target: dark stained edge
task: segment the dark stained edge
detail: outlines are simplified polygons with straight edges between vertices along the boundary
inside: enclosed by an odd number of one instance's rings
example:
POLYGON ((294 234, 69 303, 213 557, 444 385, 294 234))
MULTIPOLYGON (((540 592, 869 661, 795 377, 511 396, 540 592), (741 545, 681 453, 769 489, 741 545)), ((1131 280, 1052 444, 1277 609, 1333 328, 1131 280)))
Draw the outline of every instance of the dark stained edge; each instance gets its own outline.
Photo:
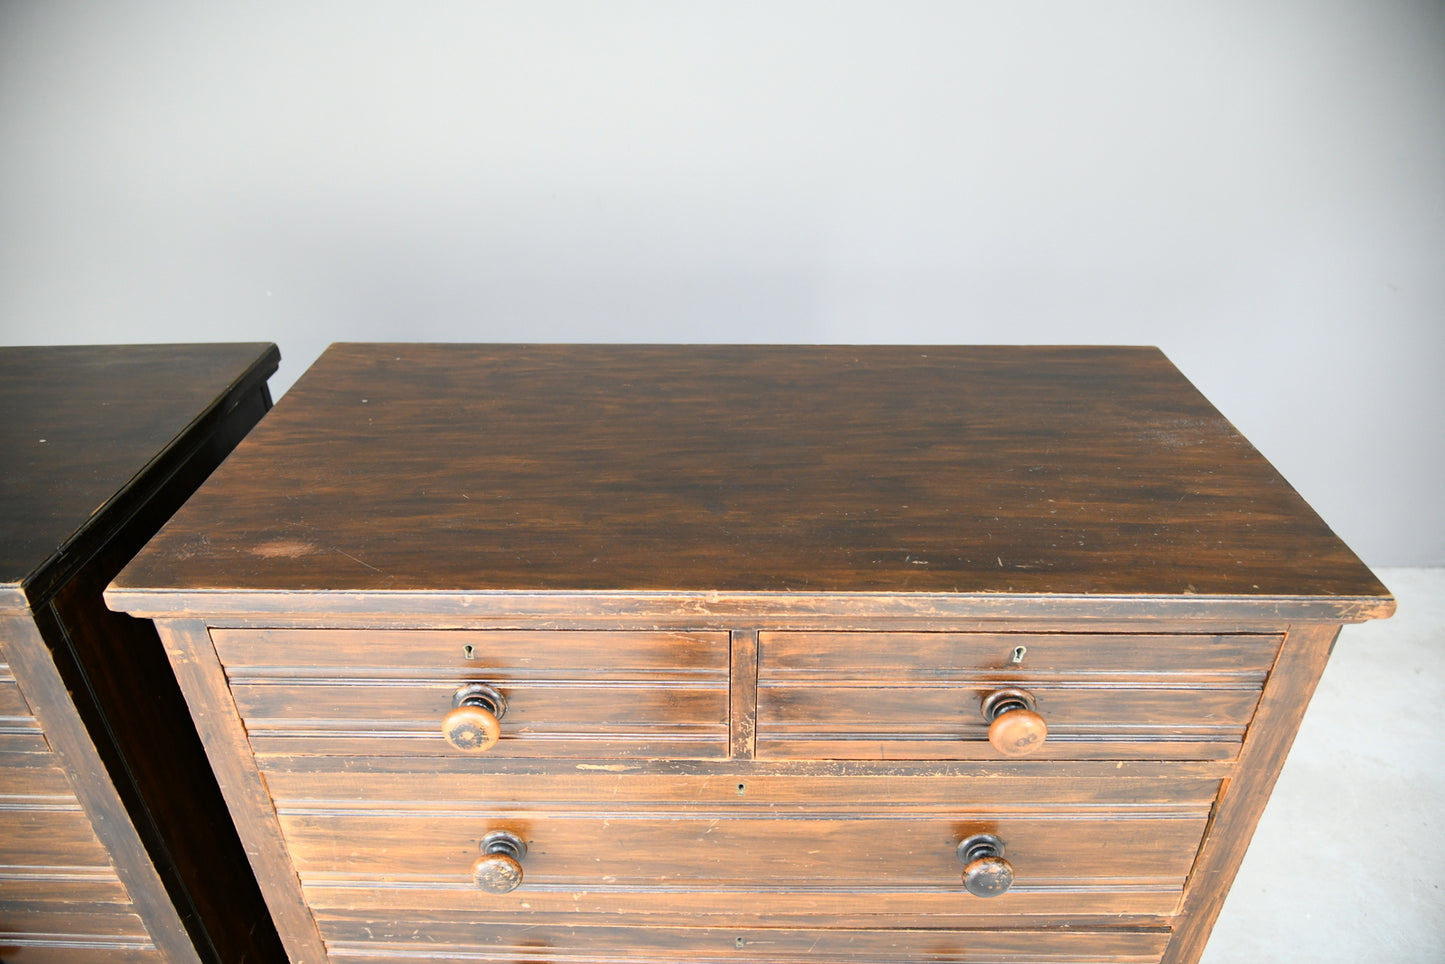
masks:
POLYGON ((116 875, 124 885, 133 908, 151 940, 172 961, 198 963, 202 960, 182 919, 180 909, 172 903, 161 876, 143 842, 106 767, 100 751, 79 716, 40 626, 22 616, 6 616, 0 623, 0 632, 8 642, 6 652, 15 678, 34 717, 40 722, 45 738, 62 765, 89 824, 107 852, 116 875))
POLYGON ((158 479, 167 479, 189 459, 197 433, 206 434, 255 391, 266 392, 266 404, 271 403, 267 381, 279 368, 280 352, 275 344, 258 342, 220 345, 216 347, 253 347, 257 358, 224 389, 217 392, 211 404, 201 411, 147 461, 138 466, 126 483, 120 487, 47 558, 35 566, 22 584, 8 584, 0 589, 0 612, 25 613, 45 603, 57 588, 65 584, 134 514, 142 509, 158 479))
POLYGON ((1396 606, 1393 596, 1126 596, 992 593, 982 594, 810 593, 772 592, 759 593, 577 592, 326 592, 155 590, 117 587, 113 584, 104 594, 108 607, 150 618, 187 614, 223 617, 349 615, 534 619, 575 615, 582 604, 597 618, 682 620, 696 622, 747 619, 762 621, 820 616, 872 619, 893 617, 923 619, 1078 619, 1082 620, 1217 619, 1276 624, 1299 622, 1359 622, 1391 616, 1396 606))
POLYGON ((7 584, 0 587, 0 615, 24 615, 30 613, 30 607, 23 586, 15 584, 7 584))

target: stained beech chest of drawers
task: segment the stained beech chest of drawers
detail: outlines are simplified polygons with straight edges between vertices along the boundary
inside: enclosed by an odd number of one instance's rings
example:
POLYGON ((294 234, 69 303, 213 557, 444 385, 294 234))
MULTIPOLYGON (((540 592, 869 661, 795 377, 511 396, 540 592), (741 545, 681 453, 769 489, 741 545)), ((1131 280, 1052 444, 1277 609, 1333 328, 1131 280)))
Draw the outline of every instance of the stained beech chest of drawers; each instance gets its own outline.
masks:
POLYGON ((107 593, 111 606, 155 619, 294 960, 592 962, 1187 962, 1198 957, 1341 624, 1390 614, 1390 595, 1245 440, 1154 349, 343 345, 332 347, 107 593))
POLYGON ((10 964, 99 964, 103 962, 267 962, 282 958, 283 950, 153 625, 109 611, 100 596, 107 583, 264 414, 271 403, 266 384, 280 357, 272 344, 0 347, 0 960, 10 964))

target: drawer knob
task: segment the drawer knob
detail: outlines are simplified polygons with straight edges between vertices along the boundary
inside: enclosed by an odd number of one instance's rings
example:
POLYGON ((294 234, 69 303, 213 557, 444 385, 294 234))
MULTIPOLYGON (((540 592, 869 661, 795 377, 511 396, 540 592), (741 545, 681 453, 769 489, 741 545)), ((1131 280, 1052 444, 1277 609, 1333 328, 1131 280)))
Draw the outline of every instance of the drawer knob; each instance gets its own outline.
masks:
POLYGON ((472 866, 472 876, 478 888, 489 893, 502 894, 515 890, 522 882, 523 874, 521 863, 527 852, 526 844, 516 835, 507 831, 495 831, 482 839, 482 855, 472 866))
POLYGON ((973 895, 986 898, 998 896, 1009 890, 1014 879, 1013 870, 1009 862, 1003 858, 1004 845, 1000 838, 991 834, 976 834, 962 841, 957 848, 957 856, 965 865, 962 878, 965 889, 973 895))
POLYGON ((500 719, 505 715, 506 701, 502 694, 491 686, 480 683, 470 683, 458 689, 453 698, 453 708, 443 719, 442 732, 447 742, 456 749, 469 752, 483 752, 495 745, 501 734, 500 719))
POLYGON ((1036 710, 1036 701, 1033 695, 1022 689, 1006 688, 989 693, 982 701, 983 716, 990 724, 988 734, 989 741, 997 751, 1007 756, 1020 756, 1032 753, 1044 744, 1049 729, 1044 719, 1036 710))

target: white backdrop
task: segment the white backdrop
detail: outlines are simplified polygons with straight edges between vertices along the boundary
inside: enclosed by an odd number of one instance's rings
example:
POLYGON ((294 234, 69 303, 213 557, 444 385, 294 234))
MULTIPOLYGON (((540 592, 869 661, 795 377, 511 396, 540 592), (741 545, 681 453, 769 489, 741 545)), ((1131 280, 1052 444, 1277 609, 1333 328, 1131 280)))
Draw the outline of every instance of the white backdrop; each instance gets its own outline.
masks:
POLYGON ((0 344, 272 339, 285 355, 278 394, 333 340, 1157 343, 1268 456, 1368 562, 1379 565, 1444 564, 1445 370, 1445 5, 1437 2, 745 3, 47 3, 0 0, 0 344))

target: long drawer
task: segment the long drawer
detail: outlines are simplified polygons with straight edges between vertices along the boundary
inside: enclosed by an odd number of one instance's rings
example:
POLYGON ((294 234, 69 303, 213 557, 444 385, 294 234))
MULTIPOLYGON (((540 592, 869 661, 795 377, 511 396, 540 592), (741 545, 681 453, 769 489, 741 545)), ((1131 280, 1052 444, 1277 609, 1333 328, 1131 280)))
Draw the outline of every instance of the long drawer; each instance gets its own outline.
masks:
POLYGON ((1279 635, 1177 635, 763 632, 758 642, 756 755, 776 759, 894 759, 987 760, 1001 757, 988 740, 985 699, 1004 689, 1025 689, 1047 725, 1047 739, 1029 756, 1039 760, 1096 759, 1229 760, 1236 757, 1281 642, 1279 635))
POLYGON ((499 741, 488 757, 726 758, 729 744, 729 638, 727 633, 674 633, 499 631, 214 630, 212 635, 256 756, 303 754, 357 756, 446 756, 463 754, 443 740, 442 724, 461 686, 483 682, 504 692, 507 703, 499 741))
POLYGON ((134 962, 158 962, 164 960, 131 905, 76 899, 40 900, 6 899, 3 919, 0 923, 0 959, 9 964, 118 964, 134 962))
POLYGON ((312 907, 320 913, 367 906, 381 917, 403 919, 444 906, 459 914, 643 916, 733 913, 813 919, 825 905, 829 915, 889 916, 896 925, 922 914, 924 920, 1013 914, 1066 916, 1173 915, 1220 783, 1204 773, 1115 771, 1113 765, 1072 765, 1061 775, 1007 776, 978 771, 902 777, 885 773, 801 776, 772 773, 676 773, 660 768, 469 772, 461 760, 448 773, 385 772, 386 760, 344 771, 314 772, 299 759, 267 771, 287 845, 312 907), (976 897, 964 891, 957 844, 977 832, 1001 837, 1016 878, 1012 889, 997 898, 976 897), (503 829, 526 841, 523 884, 509 894, 491 894, 476 889, 470 875, 484 837, 503 829))
POLYGON ((419 959, 435 962, 587 962, 591 964, 675 964, 682 959, 697 964, 731 964, 738 961, 784 964, 847 961, 857 964, 896 964, 901 960, 954 964, 1158 964, 1169 936, 1167 931, 1114 928, 1027 931, 1020 929, 979 930, 846 928, 838 929, 574 926, 531 922, 478 922, 436 913, 405 921, 376 921, 362 915, 320 915, 318 922, 332 960, 360 960, 378 964, 412 964, 419 959))
POLYGON ((1056 806, 1033 813, 998 813, 964 806, 940 817, 904 816, 883 812, 846 817, 780 818, 724 812, 603 812, 588 814, 529 811, 493 815, 282 813, 281 823, 303 882, 348 881, 466 887, 483 838, 492 831, 509 830, 527 841, 526 879, 518 899, 533 891, 557 891, 706 889, 711 893, 813 890, 860 894, 874 889, 957 892, 964 901, 955 846, 972 833, 992 833, 1004 838, 1015 875, 1014 896, 1095 888, 1124 892, 1169 891, 1178 894, 1202 835, 1208 811, 1190 810, 1106 815, 1056 806))

